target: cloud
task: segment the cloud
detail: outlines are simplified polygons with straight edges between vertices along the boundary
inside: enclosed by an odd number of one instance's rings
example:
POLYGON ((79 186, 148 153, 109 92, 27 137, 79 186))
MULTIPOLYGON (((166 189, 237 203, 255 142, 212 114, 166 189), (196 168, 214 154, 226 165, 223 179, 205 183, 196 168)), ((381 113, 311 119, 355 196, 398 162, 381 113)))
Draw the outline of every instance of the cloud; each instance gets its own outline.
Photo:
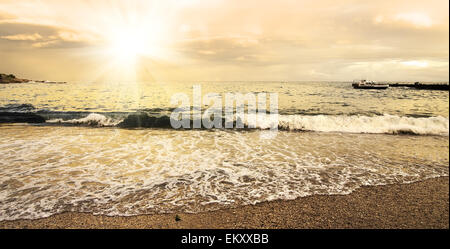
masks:
POLYGON ((83 47, 91 45, 96 39, 96 37, 89 34, 77 32, 72 30, 65 29, 61 27, 35 24, 11 22, 0 22, 0 41, 5 40, 16 43, 9 43, 9 46, 14 47, 14 46, 19 47, 23 46, 37 48, 66 48, 83 47))
POLYGON ((412 60, 414 61, 404 61, 400 63, 407 66, 418 67, 428 67, 429 65, 430 64, 426 61, 418 61, 412 60))
POLYGON ((42 36, 37 33, 33 33, 35 34, 21 34, 13 35, 1 36, 0 38, 8 40, 19 41, 32 41, 41 40, 42 38, 42 36))
POLYGON ((270 53, 263 53, 262 50, 265 45, 264 41, 254 37, 234 36, 222 37, 198 38, 185 40, 177 43, 175 48, 177 51, 190 58, 199 61, 207 62, 228 63, 232 62, 237 63, 262 63, 268 60, 270 56, 270 53))
POLYGON ((45 48, 54 47, 60 42, 57 40, 48 40, 50 41, 38 42, 34 43, 33 42, 32 47, 37 48, 45 48))
POLYGON ((428 14, 415 12, 416 13, 400 13, 395 16, 395 19, 398 20, 408 22, 418 27, 431 27, 433 24, 432 19, 427 15, 428 14))
POLYGON ((9 20, 17 18, 15 15, 9 14, 10 13, 0 11, 0 21, 5 20, 9 20))

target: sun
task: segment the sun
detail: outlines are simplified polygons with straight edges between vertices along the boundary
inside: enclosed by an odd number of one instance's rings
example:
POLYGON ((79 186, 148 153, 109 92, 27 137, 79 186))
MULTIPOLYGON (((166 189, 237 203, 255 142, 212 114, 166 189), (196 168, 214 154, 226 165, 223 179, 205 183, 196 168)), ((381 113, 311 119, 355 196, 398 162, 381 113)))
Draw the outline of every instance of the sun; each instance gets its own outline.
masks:
POLYGON ((140 59, 145 57, 154 59, 157 58, 164 57, 166 53, 163 40, 164 34, 162 26, 148 23, 143 23, 139 25, 116 26, 108 32, 107 39, 108 43, 107 50, 109 57, 113 59, 118 64, 126 64, 128 65, 133 64, 140 59))
POLYGON ((138 78, 142 74, 148 74, 155 69, 152 65, 172 59, 174 54, 169 41, 171 41, 170 25, 163 16, 159 16, 158 14, 148 15, 147 11, 135 10, 132 8, 124 12, 123 15, 106 18, 101 29, 97 31, 102 41, 96 52, 102 58, 103 62, 101 66, 101 75, 116 80, 120 80, 124 79, 128 82, 138 78))
POLYGON ((152 44, 150 39, 145 35, 143 33, 136 30, 122 30, 113 36, 110 40, 110 46, 109 51, 112 56, 117 60, 122 61, 128 63, 132 62, 138 59, 138 57, 148 55, 150 54, 152 44))

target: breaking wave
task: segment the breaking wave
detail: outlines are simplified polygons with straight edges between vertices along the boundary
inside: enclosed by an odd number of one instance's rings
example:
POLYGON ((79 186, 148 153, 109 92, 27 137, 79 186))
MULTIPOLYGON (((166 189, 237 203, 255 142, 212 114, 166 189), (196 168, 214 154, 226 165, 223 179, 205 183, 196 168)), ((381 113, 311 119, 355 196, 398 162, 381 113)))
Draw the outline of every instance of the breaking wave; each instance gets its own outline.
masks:
POLYGON ((403 117, 392 115, 386 115, 367 117, 369 116, 328 116, 324 115, 312 116, 291 115, 289 116, 279 116, 279 128, 289 130, 315 131, 328 132, 370 133, 403 134, 432 135, 449 135, 449 119, 441 116, 435 117, 419 118, 407 117, 403 117))
MULTIPOLYGON (((399 134, 432 135, 449 135, 449 119, 441 116, 435 117, 402 117, 393 115, 367 116, 349 116, 343 115, 339 116, 329 115, 282 115, 274 116, 268 115, 261 118, 256 118, 254 122, 244 121, 244 128, 269 129, 274 123, 278 122, 278 129, 290 131, 342 132, 349 133, 399 134)), ((140 128, 171 128, 170 119, 168 116, 149 116, 145 113, 141 114, 130 114, 126 117, 122 119, 114 119, 100 114, 92 113, 83 118, 66 120, 59 119, 47 120, 47 123, 54 123, 103 127, 140 128)))
POLYGON ((103 115, 95 113, 92 113, 87 116, 83 118, 66 120, 60 119, 62 118, 49 120, 45 121, 48 123, 57 124, 61 124, 82 125, 91 126, 106 127, 115 126, 121 121, 114 120, 103 115))
MULTIPOLYGON (((318 115, 296 114, 289 115, 283 114, 251 114, 245 116, 241 116, 233 121, 232 127, 236 127, 237 121, 242 121, 242 129, 268 129, 275 126, 280 130, 293 131, 328 132, 357 133, 392 134, 437 135, 449 136, 449 117, 437 116, 428 117, 412 116, 401 116, 385 114, 381 115, 332 115, 322 114, 318 115)), ((134 112, 101 112, 97 113, 81 112, 73 112, 38 110, 30 104, 11 104, 0 108, 0 123, 39 123, 49 125, 104 127, 133 128, 155 128, 172 129, 170 118, 170 110, 149 110, 134 112)), ((225 118, 221 117, 221 127, 228 127, 225 118)), ((194 122, 191 118, 190 128, 194 122)))

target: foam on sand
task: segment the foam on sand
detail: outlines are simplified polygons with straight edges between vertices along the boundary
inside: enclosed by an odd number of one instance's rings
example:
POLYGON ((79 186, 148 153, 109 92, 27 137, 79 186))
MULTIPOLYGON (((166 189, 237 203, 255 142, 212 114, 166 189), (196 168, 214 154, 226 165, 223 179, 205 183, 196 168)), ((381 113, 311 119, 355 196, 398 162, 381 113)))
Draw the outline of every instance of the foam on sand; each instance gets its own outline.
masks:
POLYGON ((260 130, 241 131, 219 130, 212 132, 207 130, 137 129, 92 129, 81 127, 27 126, 13 125, 0 127, 2 136, 0 170, 0 220, 12 220, 22 218, 39 218, 67 211, 74 211, 110 215, 129 215, 185 211, 198 212, 280 199, 288 199, 317 194, 347 194, 362 186, 412 182, 439 176, 448 176, 448 136, 389 136, 381 134, 348 134, 309 132, 301 133, 280 131, 274 139, 260 139, 260 130))

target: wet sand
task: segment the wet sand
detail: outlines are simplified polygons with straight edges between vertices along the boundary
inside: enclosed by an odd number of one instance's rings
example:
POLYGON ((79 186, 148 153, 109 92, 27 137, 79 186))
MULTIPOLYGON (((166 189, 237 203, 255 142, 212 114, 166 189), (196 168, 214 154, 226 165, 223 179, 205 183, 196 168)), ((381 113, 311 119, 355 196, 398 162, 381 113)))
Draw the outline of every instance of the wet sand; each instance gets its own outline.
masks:
POLYGON ((348 195, 318 196, 311 196, 288 201, 273 201, 230 209, 194 214, 179 213, 178 215, 181 220, 175 221, 176 214, 143 215, 128 217, 119 217, 97 216, 85 213, 64 213, 45 218, 33 220, 0 221, 0 228, 442 228, 449 229, 449 177, 441 177, 410 184, 363 187, 348 195))

